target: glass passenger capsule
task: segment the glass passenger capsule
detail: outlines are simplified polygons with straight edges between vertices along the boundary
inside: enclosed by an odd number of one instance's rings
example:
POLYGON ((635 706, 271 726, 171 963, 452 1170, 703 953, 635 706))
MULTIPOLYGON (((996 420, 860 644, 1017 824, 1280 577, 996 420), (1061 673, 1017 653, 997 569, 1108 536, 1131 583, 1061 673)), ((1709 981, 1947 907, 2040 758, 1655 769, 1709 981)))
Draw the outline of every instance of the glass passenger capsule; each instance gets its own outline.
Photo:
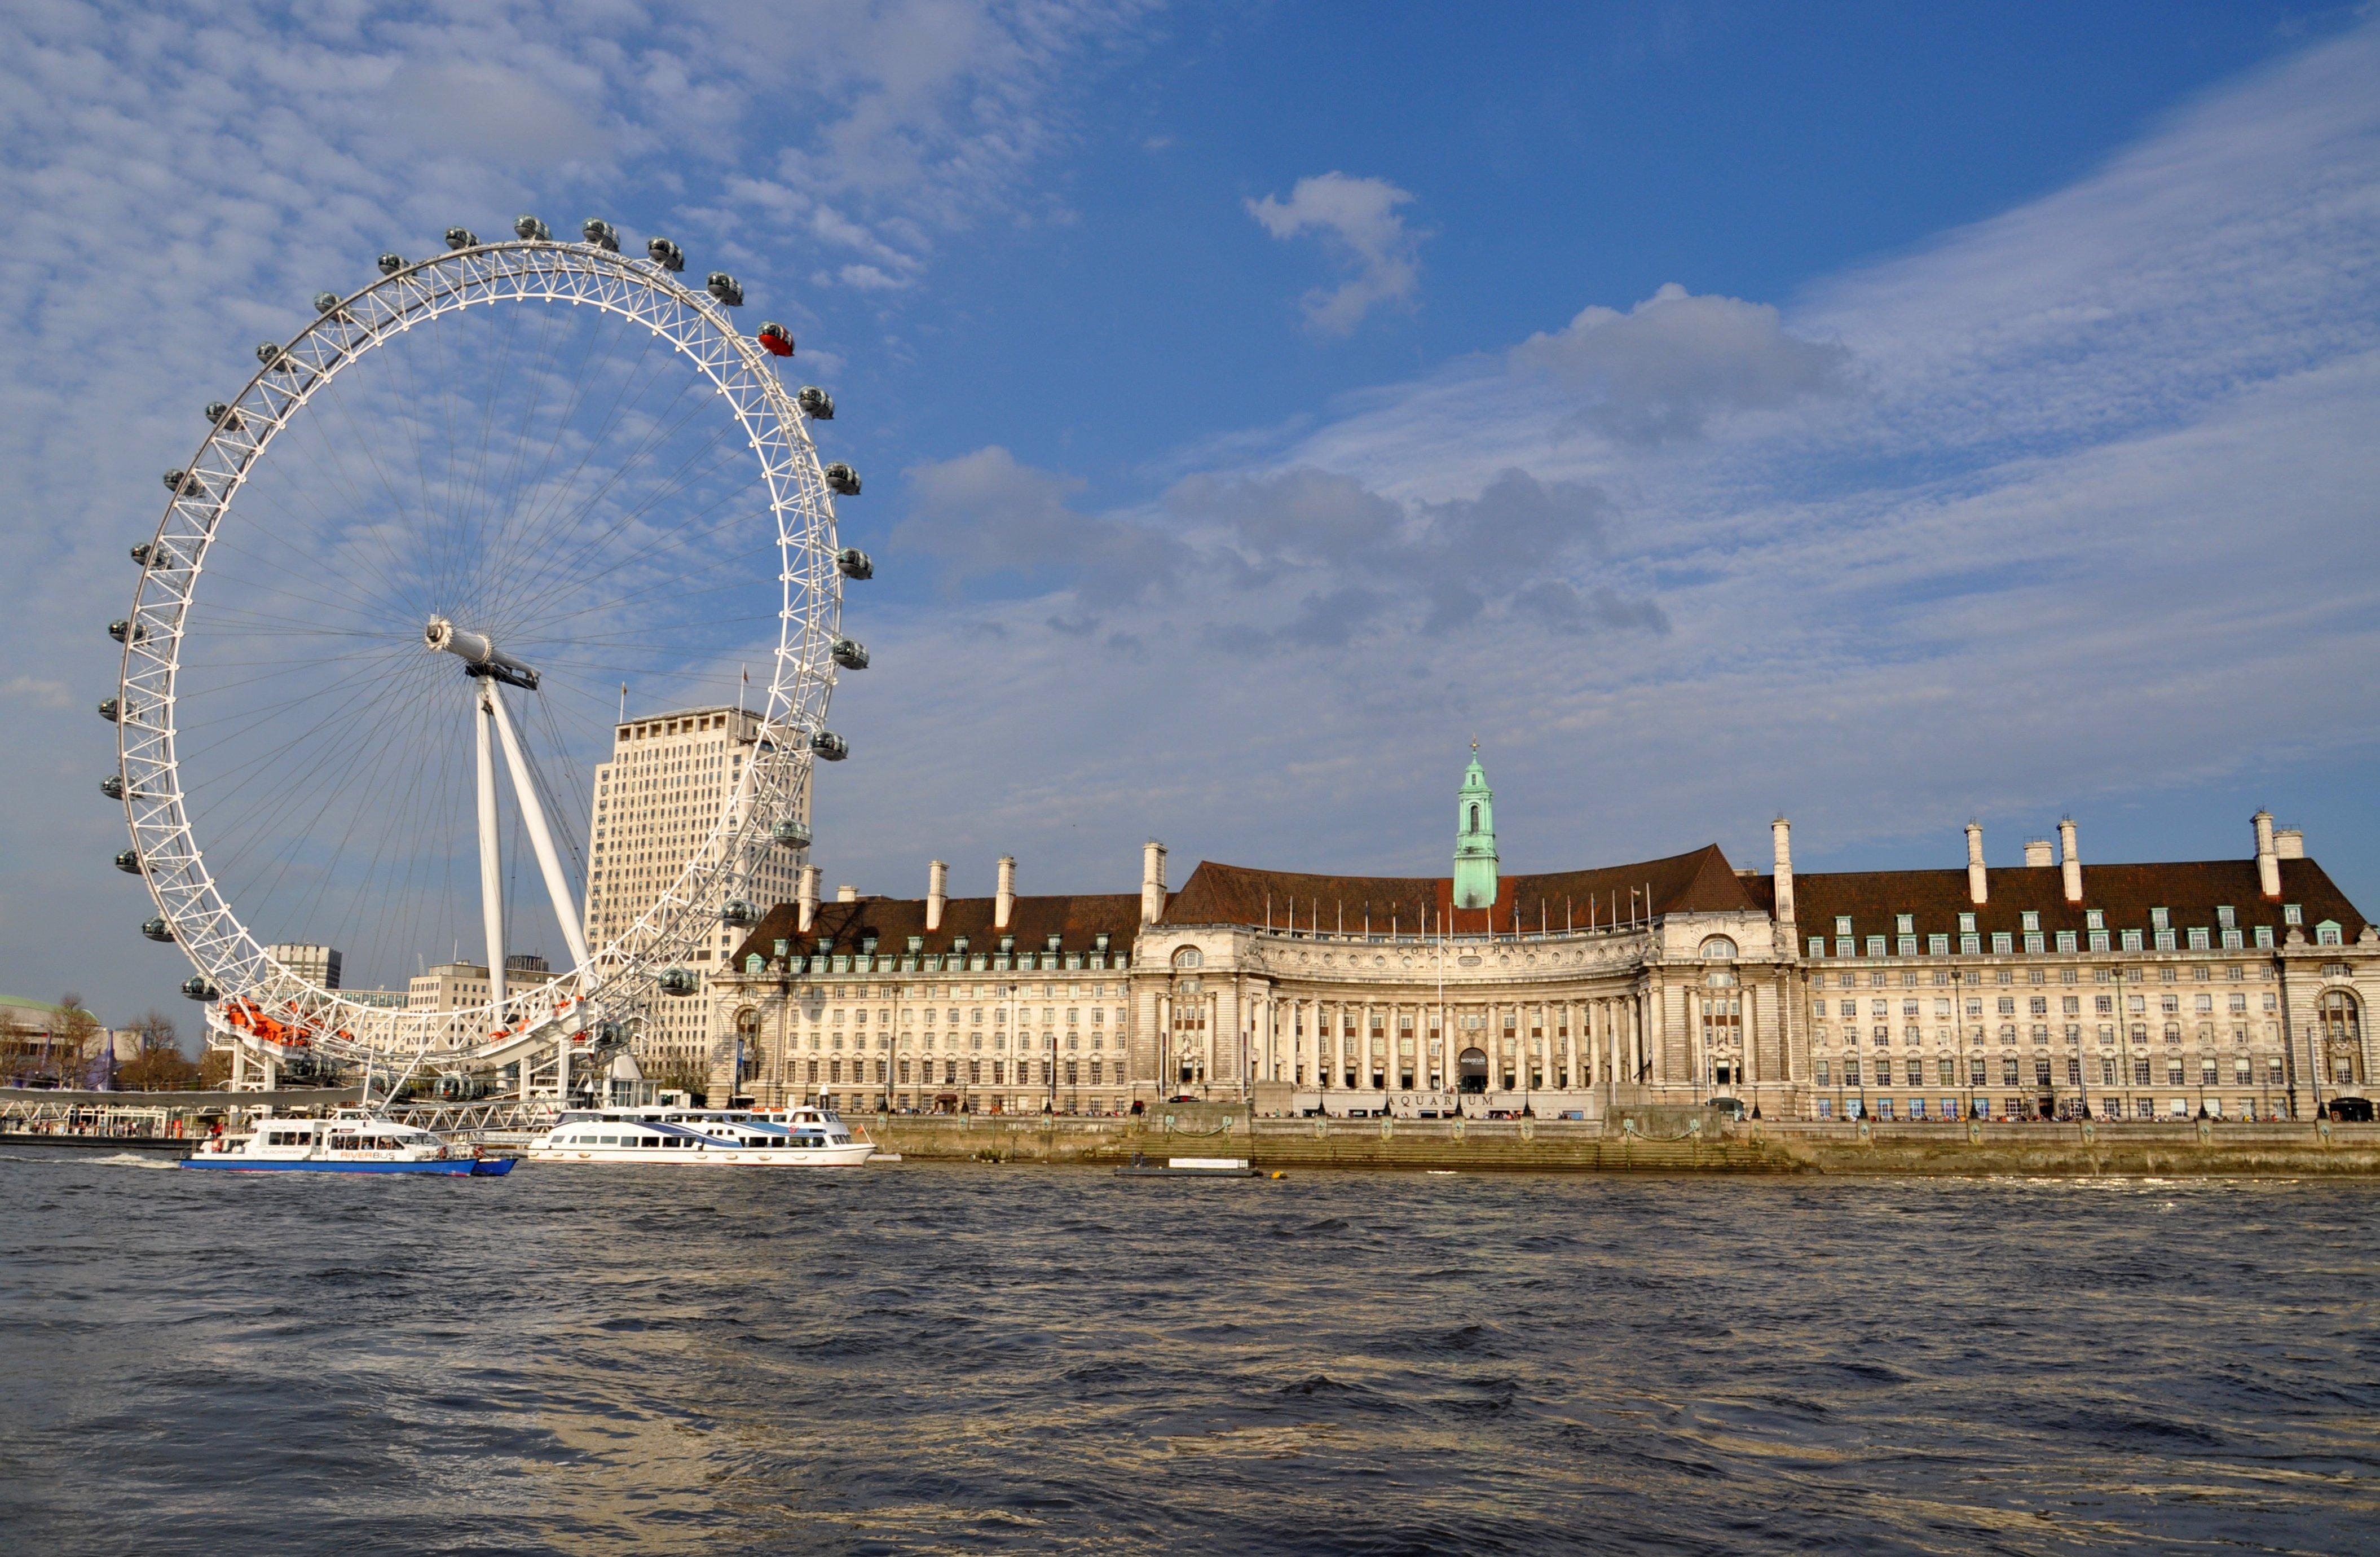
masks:
POLYGON ((861 580, 870 579, 873 576, 872 558, 865 552, 856 548, 844 548, 838 553, 836 560, 838 570, 845 578, 861 580))
POLYGON ((826 484, 833 492, 844 496, 857 496, 861 491, 860 478, 849 465, 837 461, 825 466, 823 473, 826 484))
POLYGON ((816 385, 804 386, 796 394, 796 403, 805 415, 818 420, 831 420, 834 419, 835 406, 832 395, 816 385))

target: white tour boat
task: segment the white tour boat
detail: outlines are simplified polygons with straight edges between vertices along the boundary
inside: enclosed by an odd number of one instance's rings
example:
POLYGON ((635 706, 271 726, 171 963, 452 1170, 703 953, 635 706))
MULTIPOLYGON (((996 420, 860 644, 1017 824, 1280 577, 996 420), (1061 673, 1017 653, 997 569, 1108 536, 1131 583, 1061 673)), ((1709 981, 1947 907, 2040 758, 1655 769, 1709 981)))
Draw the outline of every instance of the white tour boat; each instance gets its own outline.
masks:
POLYGON ((699 1166, 843 1167, 861 1165, 876 1153, 876 1147, 862 1135, 856 1137, 834 1111, 803 1106, 786 1111, 782 1120, 753 1111, 650 1107, 571 1112, 523 1150, 527 1160, 540 1162, 699 1166))
POLYGON ((328 1118, 263 1118, 256 1122, 250 1135, 207 1139, 181 1162, 183 1168, 242 1172, 308 1172, 499 1176, 512 1170, 512 1159, 485 1157, 470 1148, 452 1146, 434 1133, 416 1126, 362 1113, 343 1113, 328 1118))

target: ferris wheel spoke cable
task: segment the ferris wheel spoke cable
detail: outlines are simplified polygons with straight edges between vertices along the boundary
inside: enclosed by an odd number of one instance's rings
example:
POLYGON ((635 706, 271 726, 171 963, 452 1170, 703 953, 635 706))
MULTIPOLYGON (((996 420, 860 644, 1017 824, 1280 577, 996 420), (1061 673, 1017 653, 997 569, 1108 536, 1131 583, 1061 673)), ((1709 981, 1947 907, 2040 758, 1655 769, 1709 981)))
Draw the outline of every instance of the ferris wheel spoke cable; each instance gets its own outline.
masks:
MULTIPOLYGON (((361 485, 348 471, 345 452, 351 439, 325 435, 321 441, 331 463, 328 468, 346 498, 346 512, 367 513, 375 505, 365 502, 361 485)), ((384 529, 367 526, 364 532, 379 543, 382 564, 391 578, 403 578, 402 561, 397 555, 384 529)), ((330 379, 325 395, 326 420, 333 417, 346 420, 344 402, 340 397, 336 377, 330 379)), ((358 439, 352 442, 368 444, 369 440, 358 439)), ((402 504, 397 517, 402 519, 402 504)))
MULTIPOLYGON (((395 719, 375 717, 368 704, 351 703, 325 725, 308 727, 283 746, 277 758, 255 770, 255 773, 268 773, 298 794, 321 794, 324 807, 334 802, 341 789, 364 778, 376 779, 394 771, 395 765, 377 760, 407 727, 395 719), (280 760, 306 744, 313 748, 312 756, 297 759, 303 766, 280 760), (346 777, 338 783, 319 783, 326 770, 346 777), (349 741, 349 728, 361 730, 359 739, 349 741)), ((255 797, 244 810, 225 815, 221 827, 228 846, 218 849, 223 873, 229 877, 247 856, 239 842, 268 814, 287 817, 285 793, 269 791, 255 797)), ((214 795, 212 803, 220 808, 228 804, 229 796, 214 795)), ((418 735, 421 722, 419 707, 411 727, 418 735)), ((305 835, 301 832, 295 843, 303 844, 305 835)), ((251 781, 244 776, 240 788, 251 781)))
MULTIPOLYGON (((679 581, 709 577, 722 570, 751 567, 754 560, 775 550, 771 547, 722 553, 681 574, 664 576, 620 594, 607 596, 565 612, 552 613, 540 617, 538 626, 549 630, 668 590, 674 601, 730 590, 750 590, 754 587, 748 575, 726 584, 690 591, 676 587, 679 581)), ((747 517, 738 514, 721 521, 710 534, 746 521, 747 517)), ((589 577, 587 583, 609 578, 621 570, 615 567, 589 577)))
MULTIPOLYGON (((375 662, 368 661, 344 673, 337 680, 306 692, 294 699, 277 704, 273 712, 285 714, 303 706, 346 691, 361 683, 369 684, 375 662)), ((230 722, 237 724, 231 734, 235 737, 256 722, 254 711, 236 709, 183 725, 177 721, 177 736, 192 730, 211 729, 230 722)), ((177 741, 177 758, 185 762, 219 748, 221 741, 191 748, 177 741)), ((399 663, 406 656, 393 650, 384 655, 382 663, 399 663)))
MULTIPOLYGON (((418 740, 427 734, 418 719, 412 728, 400 732, 392 728, 357 755, 364 760, 349 771, 368 774, 359 786, 351 781, 323 785, 323 797, 298 834, 298 846, 284 847, 271 881, 255 882, 261 900, 275 900, 289 872, 320 845, 314 836, 324 816, 344 813, 346 823, 328 858, 309 861, 315 877, 315 885, 291 906, 291 918, 300 923, 316 919, 322 911, 322 900, 339 878, 338 869, 358 828, 377 801, 395 787, 404 765, 382 760, 400 740, 418 740), (343 804, 350 791, 358 791, 354 804, 343 804)), ((372 875, 369 870, 355 888, 358 896, 370 891, 372 875)), ((385 830, 376 830, 384 845, 389 835, 385 830)))
POLYGON ((542 491, 554 457, 562 447, 568 430, 575 426, 577 410, 584 402, 589 387, 598 381, 592 360, 597 342, 602 343, 604 354, 602 371, 608 372, 613 354, 627 332, 608 315, 598 312, 592 326, 580 332, 586 338, 577 368, 567 376, 571 385, 570 398, 557 420, 555 435, 548 441, 537 472, 528 484, 528 491, 542 491))
POLYGON ((589 437, 568 476, 553 486, 540 505, 524 516, 524 525, 533 530, 565 505, 597 451, 605 446, 626 407, 632 386, 639 397, 650 382, 646 373, 653 345, 653 337, 647 334, 627 371, 621 373, 619 384, 596 430, 589 437))
MULTIPOLYGON (((516 521, 523 511, 525 496, 536 490, 520 482, 521 468, 543 398, 547 374, 532 372, 529 376, 531 392, 519 415, 513 450, 498 490, 501 511, 513 521, 504 531, 503 545, 491 548, 487 569, 492 577, 505 577, 524 560, 518 550, 526 527, 516 521)), ((569 424, 565 421, 557 423, 544 443, 539 464, 540 472, 549 463, 569 424)), ((537 356, 543 360, 551 344, 549 337, 553 317, 547 317, 547 331, 541 333, 537 356)))
MULTIPOLYGON (((665 432, 673 435, 703 407, 700 398, 692 399, 673 424, 656 423, 655 432, 615 465, 599 488, 577 506, 565 508, 558 504, 549 510, 550 517, 531 521, 532 526, 552 531, 558 543, 532 552, 528 570, 514 592, 516 596, 532 595, 549 583, 568 548, 559 543, 560 538, 594 512, 623 477, 642 460, 654 437, 665 432)), ((674 491, 671 489, 651 494, 642 505, 622 516, 610 529, 591 542, 572 543, 585 546, 589 555, 600 555, 624 529, 674 491)), ((733 424, 723 424, 692 458, 708 453, 721 442, 733 424)))
POLYGON ((391 538, 393 530, 410 531, 427 527, 427 508, 411 512, 382 465, 376 450, 378 430, 358 419, 348 406, 338 377, 331 378, 326 389, 327 408, 343 420, 357 424, 358 433, 350 439, 332 438, 325 440, 334 450, 349 442, 358 448, 388 497, 396 526, 366 526, 363 531, 379 544, 382 562, 386 570, 383 576, 393 579, 405 578, 407 571, 391 538))
MULTIPOLYGON (((285 746, 279 757, 253 764, 233 783, 199 791, 221 815, 216 870, 226 881, 238 880, 254 855, 283 848, 294 855, 303 850, 305 836, 286 837, 290 817, 285 786, 295 786, 297 794, 322 794, 326 803, 337 798, 333 785, 322 778, 326 770, 334 774, 377 773, 395 772, 395 764, 374 760, 368 770, 356 761, 362 758, 378 759, 403 727, 395 718, 369 720, 358 710, 327 730, 309 730, 285 746), (281 823, 281 837, 261 836, 262 831, 275 821, 281 823), (275 781, 252 794, 247 792, 261 779, 275 781), (308 752, 291 756, 302 745, 308 752)), ((255 869, 261 870, 269 861, 258 860, 255 869)))
MULTIPOLYGON (((334 614, 344 611, 366 614, 384 611, 393 621, 410 615, 394 597, 368 588, 360 591, 341 588, 338 578, 325 575, 321 556, 300 553, 311 566, 303 572, 247 545, 231 535, 219 533, 210 543, 210 553, 219 549, 269 569, 293 582, 307 586, 303 590, 282 583, 272 586, 276 592, 312 605, 322 612, 334 614)), ((260 498, 296 522, 269 493, 260 498)), ((295 553, 297 549, 285 541, 284 546, 295 553)))
MULTIPOLYGON (((668 597, 662 604, 675 605, 725 592, 758 593, 747 577, 692 589, 678 588, 667 579, 641 584, 622 593, 609 595, 565 613, 556 613, 540 624, 557 632, 550 641, 578 643, 589 640, 577 635, 561 636, 558 630, 575 622, 616 612, 635 602, 666 592, 668 597)), ((729 569, 750 567, 755 553, 730 553, 669 577, 688 581, 710 578, 729 569)), ((638 626, 656 632, 706 625, 715 618, 696 614, 639 617, 638 626)), ((518 640, 526 643, 549 641, 541 635, 523 634, 518 640)), ((772 619, 778 612, 761 614, 772 619)))
MULTIPOLYGON (((419 809, 416 797, 425 787, 419 770, 399 778, 399 769, 390 767, 387 781, 364 790, 346 809, 346 828, 318 873, 316 888, 293 906, 290 916, 297 922, 317 922, 323 915, 332 885, 339 879, 336 868, 354 845, 356 830, 370 821, 374 838, 370 858, 346 894, 338 931, 352 943, 358 916, 376 913, 384 926, 391 920, 379 910, 390 900, 382 884, 383 872, 398 858, 409 863, 427 852, 431 833, 385 825, 393 818, 409 817, 419 809)), ((368 956, 376 967, 386 948, 374 942, 367 945, 368 956)), ((417 740, 431 733, 418 727, 411 737, 417 740)))
MULTIPOLYGON (((585 468, 585 458, 571 480, 558 488, 543 506, 528 516, 523 528, 525 553, 534 565, 550 565, 563 537, 598 509, 622 478, 642 464, 655 447, 662 446, 706 407, 711 396, 681 391, 677 397, 681 403, 673 415, 667 400, 650 416, 650 426, 634 446, 609 466, 609 474, 590 495, 574 505, 569 497, 585 468)), ((674 489, 665 484, 647 496, 645 505, 592 543, 577 542, 598 554, 628 521, 669 496, 674 489)), ((723 421, 687 462, 708 454, 735 427, 733 421, 723 421)), ((535 578, 526 581, 533 589, 535 578)))
MULTIPOLYGON (((386 897, 386 891, 397 892, 396 901, 407 906, 407 924, 409 928, 419 917, 419 906, 413 902, 408 887, 399 887, 393 882, 385 891, 379 885, 384 861, 395 877, 397 860, 403 861, 403 882, 409 883, 418 870, 421 858, 427 853, 426 840, 435 834, 424 824, 437 786, 425 781, 425 774, 418 768, 407 779, 403 795, 393 799, 387 809, 399 825, 380 830, 381 841, 356 893, 350 897, 343 932, 353 936, 358 918, 386 897), (411 845, 391 851, 388 843, 401 837, 412 839, 411 845)), ((376 936, 370 943, 371 963, 382 967, 395 947, 376 936)), ((425 725, 415 738, 426 739, 431 733, 425 725)), ((383 937, 394 921, 382 919, 383 937)), ((407 941, 419 945, 419 934, 407 934, 407 941)))
MULTIPOLYGON (((582 582, 590 583, 609 578, 629 567, 658 555, 665 547, 674 546, 688 550, 740 523, 749 523, 749 516, 730 506, 747 499, 749 495, 730 489, 686 517, 682 523, 663 529, 634 552, 584 576, 582 582), (726 517, 711 525, 690 529, 697 520, 708 520, 723 506, 732 508, 726 517)), ((602 607, 601 603, 546 617, 549 625, 571 620, 602 607)), ((742 559, 734 553, 705 565, 707 568, 728 565, 742 559)), ((675 493, 674 490, 659 495, 645 505, 648 510, 675 493)), ((673 577, 686 576, 666 576, 645 589, 667 588, 673 577)), ((535 589, 539 580, 531 580, 524 589, 535 589)), ((630 516, 626 523, 641 516, 630 516)))
POLYGON ((486 486, 487 460, 499 405, 511 380, 512 348, 525 309, 503 310, 502 338, 493 372, 487 377, 480 426, 459 508, 468 553, 482 556, 487 553, 486 536, 492 515, 492 497, 486 486))

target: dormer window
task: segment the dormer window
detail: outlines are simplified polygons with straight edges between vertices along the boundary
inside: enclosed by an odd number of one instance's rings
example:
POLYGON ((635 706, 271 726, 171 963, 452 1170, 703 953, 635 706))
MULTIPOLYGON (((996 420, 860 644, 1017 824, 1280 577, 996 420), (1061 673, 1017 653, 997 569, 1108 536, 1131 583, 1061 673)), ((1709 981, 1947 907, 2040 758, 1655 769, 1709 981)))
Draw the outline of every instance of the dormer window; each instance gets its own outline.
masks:
POLYGON ((1850 937, 1852 933, 1852 921, 1849 916, 1837 916, 1835 922, 1835 933, 1837 937, 1850 937))
POLYGON ((2283 910, 2285 925, 2295 926, 2301 926, 2303 922, 2302 914, 2302 904, 2284 904, 2283 910))
POLYGON ((2228 930, 2235 928, 2235 918, 2233 906, 2217 906, 2216 911, 2218 928, 2228 930))
POLYGON ((1904 936, 1914 934, 1913 914, 1897 914, 1896 918, 1896 934, 1904 936))
POLYGON ((2157 931, 2166 931, 2171 929, 2168 908, 2160 906, 2150 909, 2151 928, 2157 931))
POLYGON ((2041 930, 2039 911, 2024 911, 2022 915, 2022 930, 2028 933, 2039 933, 2041 930))
POLYGON ((2104 911, 2097 909, 2086 910, 2086 929, 2092 931, 2104 931, 2106 927, 2104 911))
POLYGON ((1959 915, 1961 934, 1973 934, 1976 932, 1976 916, 1970 912, 1959 915))

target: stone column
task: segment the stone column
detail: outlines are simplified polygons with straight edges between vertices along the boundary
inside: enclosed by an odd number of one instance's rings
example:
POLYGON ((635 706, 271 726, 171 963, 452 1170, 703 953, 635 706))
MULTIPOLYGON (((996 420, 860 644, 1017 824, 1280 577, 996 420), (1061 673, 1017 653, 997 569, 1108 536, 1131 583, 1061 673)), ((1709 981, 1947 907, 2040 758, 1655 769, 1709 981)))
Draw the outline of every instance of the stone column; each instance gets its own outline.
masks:
POLYGON ((1159 992, 1154 1000, 1152 1073, 1155 1077, 1160 1098, 1172 1095, 1176 1087, 1172 1003, 1170 992, 1159 992))

